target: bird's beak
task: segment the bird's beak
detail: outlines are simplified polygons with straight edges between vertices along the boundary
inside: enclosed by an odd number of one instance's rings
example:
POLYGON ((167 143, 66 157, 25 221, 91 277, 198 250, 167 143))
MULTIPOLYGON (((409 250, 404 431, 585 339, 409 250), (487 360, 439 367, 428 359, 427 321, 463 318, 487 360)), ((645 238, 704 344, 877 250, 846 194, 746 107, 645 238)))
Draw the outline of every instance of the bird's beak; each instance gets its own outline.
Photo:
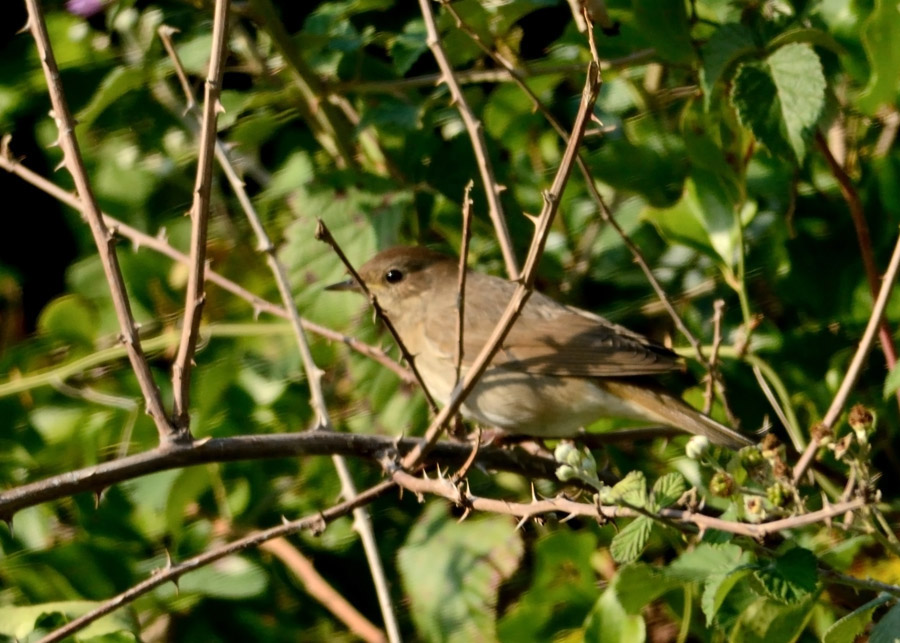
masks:
POLYGON ((325 290, 332 291, 352 291, 359 292, 360 289, 357 283, 351 278, 341 282, 335 283, 326 287, 325 290))

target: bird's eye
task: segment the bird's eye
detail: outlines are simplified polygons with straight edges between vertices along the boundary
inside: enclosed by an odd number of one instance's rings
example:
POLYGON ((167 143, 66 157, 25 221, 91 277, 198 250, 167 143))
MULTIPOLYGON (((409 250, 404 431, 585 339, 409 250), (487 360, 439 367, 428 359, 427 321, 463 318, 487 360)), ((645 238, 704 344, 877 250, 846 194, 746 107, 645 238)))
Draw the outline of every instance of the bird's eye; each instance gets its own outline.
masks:
POLYGON ((399 270, 395 269, 391 269, 386 272, 385 276, 385 280, 389 283, 394 284, 399 282, 403 280, 404 276, 403 272, 399 270))

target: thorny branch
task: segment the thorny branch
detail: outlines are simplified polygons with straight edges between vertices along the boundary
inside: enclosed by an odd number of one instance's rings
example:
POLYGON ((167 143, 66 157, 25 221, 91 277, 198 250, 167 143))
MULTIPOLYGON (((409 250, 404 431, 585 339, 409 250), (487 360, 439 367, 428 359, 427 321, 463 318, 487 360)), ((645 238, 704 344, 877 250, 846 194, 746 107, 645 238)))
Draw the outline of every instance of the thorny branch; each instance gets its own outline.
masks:
POLYGON ((204 285, 205 279, 207 234, 210 206, 213 156, 215 151, 217 114, 223 109, 219 101, 227 46, 228 17, 230 0, 216 0, 213 21, 213 32, 209 66, 205 87, 198 159, 194 191, 194 200, 190 211, 191 223, 190 261, 181 341, 172 368, 172 384, 174 395, 173 420, 178 430, 189 436, 191 372, 199 334, 203 305, 205 300, 204 285))
POLYGON ((503 187, 497 182, 487 149, 483 126, 473 113, 454 74, 441 42, 430 0, 419 0, 420 9, 426 26, 427 42, 441 71, 441 79, 448 87, 471 140, 477 164, 488 203, 489 215, 493 223, 497 239, 501 249, 509 278, 513 280, 519 278, 519 271, 500 197, 503 187))
POLYGON ((148 413, 154 421, 162 444, 176 443, 191 439, 189 434, 184 434, 173 426, 164 410, 160 393, 143 352, 115 249, 115 236, 105 224, 92 190, 74 131, 75 123, 67 104, 39 0, 26 0, 26 7, 29 15, 28 26, 35 40, 43 67, 53 108, 53 115, 59 131, 59 143, 64 155, 64 162, 73 177, 79 197, 79 208, 90 227, 93 238, 98 250, 111 294, 122 337, 131 364, 143 395, 148 413))
POLYGON ((877 333, 900 268, 900 237, 898 237, 887 269, 884 275, 878 295, 862 338, 835 396, 821 424, 824 431, 819 431, 812 435, 809 444, 794 468, 792 477, 794 484, 798 483, 808 469, 819 446, 824 432, 830 431, 839 417, 858 378, 863 364, 871 348, 877 333))

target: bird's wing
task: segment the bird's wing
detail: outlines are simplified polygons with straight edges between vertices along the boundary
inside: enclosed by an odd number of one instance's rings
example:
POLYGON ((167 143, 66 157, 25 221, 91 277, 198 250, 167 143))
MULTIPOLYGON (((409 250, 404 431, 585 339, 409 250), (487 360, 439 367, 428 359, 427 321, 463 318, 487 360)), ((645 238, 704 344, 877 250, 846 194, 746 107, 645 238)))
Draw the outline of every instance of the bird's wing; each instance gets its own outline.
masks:
MULTIPOLYGON (((533 293, 491 364, 513 370, 549 375, 591 377, 614 377, 656 374, 680 368, 677 355, 641 336, 591 313, 562 305, 539 293, 533 293)), ((466 299, 463 365, 471 365, 487 341, 509 300, 515 287, 511 282, 477 273, 470 273, 467 288, 477 288, 484 296, 477 302, 466 299)), ((442 305, 429 307, 429 318, 426 323, 426 339, 449 360, 454 360, 457 342, 456 323, 457 318, 455 290, 453 296, 442 297, 442 305)))

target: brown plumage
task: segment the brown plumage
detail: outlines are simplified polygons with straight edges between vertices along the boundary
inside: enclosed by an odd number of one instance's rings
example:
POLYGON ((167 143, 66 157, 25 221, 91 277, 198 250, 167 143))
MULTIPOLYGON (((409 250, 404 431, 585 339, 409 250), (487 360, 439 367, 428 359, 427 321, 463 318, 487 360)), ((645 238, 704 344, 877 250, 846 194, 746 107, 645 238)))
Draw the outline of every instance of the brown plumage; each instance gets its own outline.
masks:
MULTIPOLYGON (((738 449, 751 441, 690 407, 678 398, 635 376, 654 375, 680 368, 677 355, 642 336, 584 310, 561 304, 535 291, 530 298, 492 362, 462 407, 463 415, 514 433, 547 437, 568 437, 598 417, 623 417, 659 423, 709 437, 712 442, 738 449)), ((441 403, 449 401, 455 382, 455 356, 457 344, 457 260, 421 247, 396 247, 379 253, 359 268, 359 274, 391 320, 412 356, 431 394, 441 403)), ((468 270, 465 297, 463 371, 471 365, 493 331, 517 286, 510 281, 468 270)), ((338 290, 354 288, 351 281, 330 287, 338 290)))

